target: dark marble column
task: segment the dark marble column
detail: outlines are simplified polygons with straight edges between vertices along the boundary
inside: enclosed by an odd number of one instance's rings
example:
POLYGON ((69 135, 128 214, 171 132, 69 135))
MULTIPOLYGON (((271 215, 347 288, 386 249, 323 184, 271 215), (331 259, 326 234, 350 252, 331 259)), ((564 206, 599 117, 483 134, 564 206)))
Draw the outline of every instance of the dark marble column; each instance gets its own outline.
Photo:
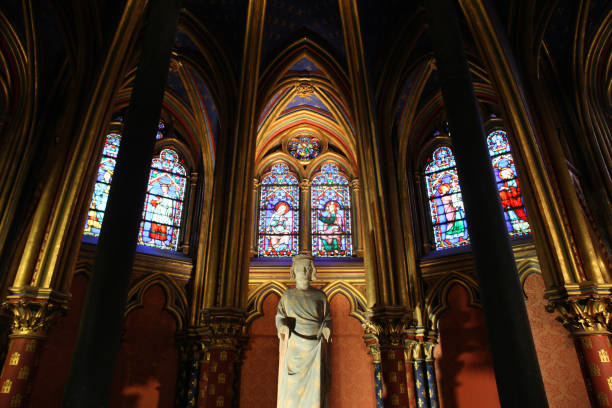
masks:
POLYGON ((444 103, 451 131, 451 138, 461 184, 472 248, 476 264, 478 279, 495 371, 500 402, 505 407, 544 407, 548 406, 514 259, 509 240, 491 165, 485 137, 466 58, 460 29, 457 2, 450 0, 426 0, 431 20, 430 33, 432 40, 444 103))
POLYGON ((143 34, 138 69, 122 135, 121 147, 118 156, 103 224, 97 245, 94 269, 89 284, 71 369, 64 396, 63 407, 98 407, 107 406, 121 333, 123 317, 136 248, 137 238, 159 118, 180 7, 180 0, 151 0, 143 27, 143 34))

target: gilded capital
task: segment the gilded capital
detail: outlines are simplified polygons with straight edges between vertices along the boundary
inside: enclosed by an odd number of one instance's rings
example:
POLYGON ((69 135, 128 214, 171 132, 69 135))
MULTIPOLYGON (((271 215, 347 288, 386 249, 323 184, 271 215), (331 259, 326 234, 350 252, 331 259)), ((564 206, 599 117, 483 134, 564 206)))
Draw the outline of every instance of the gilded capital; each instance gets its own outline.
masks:
POLYGON ((11 332, 11 337, 45 338, 48 329, 54 320, 60 315, 65 313, 67 307, 44 301, 37 301, 31 300, 18 299, 7 301, 2 304, 3 309, 12 315, 11 332))
POLYGON ((352 180, 351 179, 350 186, 355 192, 359 191, 361 184, 359 179, 356 178, 352 180))
POLYGON ((240 351, 247 341, 247 328, 244 313, 240 313, 232 310, 224 311, 221 310, 217 311, 205 310, 202 314, 202 318, 201 322, 203 335, 203 339, 208 349, 224 349, 240 351))
POLYGON ((364 340, 367 346, 371 348, 370 344, 376 344, 378 348, 399 348, 403 347, 407 329, 411 326, 411 321, 406 317, 371 317, 363 323, 364 331, 364 340))
POLYGON ((555 318, 562 323, 565 328, 575 335, 604 334, 610 334, 609 328, 611 303, 609 297, 605 297, 587 296, 552 300, 547 304, 546 308, 548 312, 556 312, 560 315, 555 318))

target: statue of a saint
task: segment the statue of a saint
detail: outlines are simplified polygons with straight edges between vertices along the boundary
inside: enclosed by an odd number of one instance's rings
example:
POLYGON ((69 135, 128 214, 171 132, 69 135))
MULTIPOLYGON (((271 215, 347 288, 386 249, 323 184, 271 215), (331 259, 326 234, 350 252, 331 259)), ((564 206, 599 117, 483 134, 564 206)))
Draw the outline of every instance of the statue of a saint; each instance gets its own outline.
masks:
POLYGON ((323 291, 310 286, 310 281, 316 279, 316 271, 312 256, 308 255, 295 255, 291 269, 291 277, 296 280, 296 287, 285 291, 280 300, 276 317, 276 325, 280 342, 279 372, 277 408, 327 407, 327 393, 330 383, 329 349, 331 338, 331 320, 329 303, 323 291))

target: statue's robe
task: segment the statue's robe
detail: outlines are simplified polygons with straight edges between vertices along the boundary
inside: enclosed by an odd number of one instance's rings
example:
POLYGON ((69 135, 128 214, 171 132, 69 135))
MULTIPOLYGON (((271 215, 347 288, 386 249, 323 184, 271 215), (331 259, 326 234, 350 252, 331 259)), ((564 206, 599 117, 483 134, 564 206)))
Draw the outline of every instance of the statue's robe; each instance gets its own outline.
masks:
POLYGON ((322 330, 326 327, 331 328, 331 319, 329 305, 326 296, 321 290, 310 287, 305 290, 290 288, 283 294, 279 303, 276 318, 276 326, 287 325, 291 331, 288 338, 281 339, 280 346, 278 393, 277 408, 310 408, 327 407, 327 393, 330 384, 329 377, 330 368, 329 345, 322 337, 322 330))

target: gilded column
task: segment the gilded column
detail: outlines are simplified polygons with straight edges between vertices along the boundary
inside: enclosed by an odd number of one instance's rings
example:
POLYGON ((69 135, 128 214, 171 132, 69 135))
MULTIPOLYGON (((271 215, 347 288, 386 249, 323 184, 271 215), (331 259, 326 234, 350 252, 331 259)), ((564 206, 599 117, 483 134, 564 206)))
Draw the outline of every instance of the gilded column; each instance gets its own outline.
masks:
POLYGON ((253 218, 253 225, 252 244, 250 253, 251 257, 258 256, 258 242, 259 220, 259 202, 258 198, 259 194, 259 189, 261 184, 258 178, 253 178, 252 199, 256 209, 255 211, 255 215, 253 218))
MULTIPOLYGON (((382 374, 382 396, 384 407, 404 407, 409 406, 409 399, 404 350, 405 333, 409 325, 402 310, 397 315, 393 316, 389 314, 368 319, 364 325, 364 340, 374 361, 375 375, 382 374)), ((377 389, 377 400, 380 400, 380 390, 377 389)), ((380 378, 374 380, 380 381, 380 378)))
POLYGON ((610 342, 610 332, 608 328, 611 316, 610 312, 612 305, 610 299, 606 297, 586 296, 550 301, 547 307, 547 311, 560 313, 557 318, 571 334, 573 337, 592 407, 603 407, 612 406, 612 348, 610 342))
POLYGON ((425 342, 423 346, 425 358, 425 365, 427 381, 429 404, 429 408, 439 408, 440 405, 439 402, 437 386, 437 381, 435 367, 435 360, 433 355, 436 344, 432 342, 425 342))
POLYGON ((417 395, 416 393, 414 369, 413 370, 414 360, 412 350, 412 340, 406 340, 404 350, 405 366, 407 386, 408 398, 409 404, 409 408, 417 408, 417 395))
POLYGON ((65 310, 65 306, 61 307, 45 301, 40 302, 20 299, 15 299, 4 302, 3 307, 12 314, 12 324, 7 356, 5 360, 0 377, 0 406, 13 408, 27 407, 29 398, 31 394, 33 381, 38 365, 39 357, 48 328, 52 320, 65 310))
POLYGON ((312 183, 307 179, 303 179, 299 185, 300 189, 300 197, 301 203, 300 207, 302 215, 301 219, 302 225, 300 229, 299 246, 299 252, 305 254, 312 254, 311 245, 311 204, 310 200, 311 188, 312 183))
POLYGON ((191 234, 193 219, 193 210, 198 179, 198 172, 193 171, 189 176, 190 188, 190 195, 188 203, 188 208, 187 210, 185 228, 183 238, 183 243, 181 249, 184 254, 188 255, 191 247, 191 234))
POLYGON ((351 193, 351 197, 353 205, 352 223, 353 233, 353 240, 354 254, 358 257, 363 257, 364 253, 363 248, 363 230, 361 222, 356 222, 356 220, 360 220, 364 218, 361 212, 360 192, 361 184, 359 179, 355 178, 350 183, 351 193))

